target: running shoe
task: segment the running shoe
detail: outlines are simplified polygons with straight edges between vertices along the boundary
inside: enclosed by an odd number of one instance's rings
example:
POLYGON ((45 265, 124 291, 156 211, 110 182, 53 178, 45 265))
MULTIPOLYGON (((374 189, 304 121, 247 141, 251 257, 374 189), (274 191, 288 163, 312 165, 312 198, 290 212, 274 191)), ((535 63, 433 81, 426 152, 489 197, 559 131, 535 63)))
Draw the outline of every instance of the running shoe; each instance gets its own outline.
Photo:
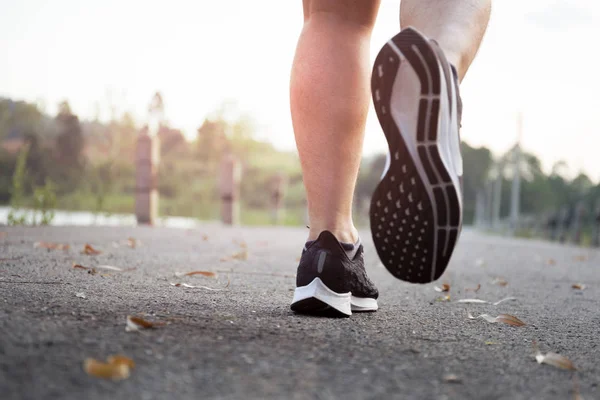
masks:
POLYGON ((302 253, 297 272, 295 292, 291 306, 292 310, 303 313, 313 313, 332 312, 346 316, 350 316, 353 311, 375 311, 379 308, 377 303, 378 291, 375 286, 367 276, 364 265, 363 247, 360 241, 354 244, 340 243, 330 231, 323 231, 316 240, 307 242, 302 253))
POLYGON ((385 267, 398 279, 414 283, 426 283, 437 280, 447 267, 462 227, 462 162, 459 134, 461 107, 456 70, 448 62, 437 44, 412 28, 406 28, 386 43, 377 56, 372 73, 372 93, 376 112, 388 143, 389 151, 383 175, 373 195, 370 207, 370 221, 373 240, 378 254, 385 267))

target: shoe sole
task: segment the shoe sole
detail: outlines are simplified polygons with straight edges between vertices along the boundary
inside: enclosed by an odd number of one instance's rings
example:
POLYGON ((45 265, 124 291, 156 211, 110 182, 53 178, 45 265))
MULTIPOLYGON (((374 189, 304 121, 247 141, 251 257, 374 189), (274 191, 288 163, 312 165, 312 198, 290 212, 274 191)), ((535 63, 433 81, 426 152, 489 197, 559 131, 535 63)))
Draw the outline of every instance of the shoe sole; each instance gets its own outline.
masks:
POLYGON ((317 276, 310 284, 296 288, 291 306, 292 311, 304 313, 322 313, 332 310, 345 316, 350 316, 352 311, 357 312, 375 311, 379 308, 376 299, 370 298, 362 298, 354 296, 350 293, 337 293, 330 289, 317 276))
POLYGON ((462 172, 462 161, 459 154, 456 91, 455 86, 447 84, 449 66, 439 64, 448 62, 436 56, 436 51, 430 42, 415 30, 407 28, 390 40, 379 53, 374 64, 371 84, 375 110, 387 140, 389 149, 388 162, 382 178, 373 195, 370 208, 370 223, 375 247, 384 266, 397 278, 414 283, 427 283, 438 279, 447 267, 461 228, 462 218, 462 199, 460 193, 460 176, 462 172))

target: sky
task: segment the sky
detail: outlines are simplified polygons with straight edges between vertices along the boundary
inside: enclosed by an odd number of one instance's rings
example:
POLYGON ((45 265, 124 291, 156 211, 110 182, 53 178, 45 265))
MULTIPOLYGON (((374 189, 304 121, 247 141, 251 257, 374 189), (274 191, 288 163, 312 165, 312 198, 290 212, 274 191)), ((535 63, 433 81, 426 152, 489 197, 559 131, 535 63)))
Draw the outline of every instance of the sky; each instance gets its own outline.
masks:
MULTIPOLYGON (((225 101, 235 102, 241 112, 253 116, 259 128, 258 136, 285 150, 295 149, 289 107, 289 78, 296 42, 302 27, 302 6, 300 0, 146 1, 0 0, 0 96, 37 102, 52 115, 59 101, 67 99, 80 118, 110 118, 110 103, 119 112, 131 112, 139 123, 145 123, 147 104, 158 89, 164 96, 166 117, 174 127, 181 128, 190 140, 204 119, 225 101)), ((495 0, 488 30, 478 54, 460 88, 464 106, 461 137, 473 146, 488 146, 498 156, 511 147, 517 139, 517 114, 523 114, 522 146, 539 156, 547 172, 557 160, 566 160, 571 176, 583 171, 595 181, 600 180, 600 113, 597 41, 600 37, 600 2, 593 0, 495 0)), ((399 30, 399 3, 395 0, 382 0, 376 28, 373 33, 371 55, 373 60, 382 45, 399 30)), ((368 116, 364 153, 371 154, 385 151, 386 143, 372 108, 368 116)))

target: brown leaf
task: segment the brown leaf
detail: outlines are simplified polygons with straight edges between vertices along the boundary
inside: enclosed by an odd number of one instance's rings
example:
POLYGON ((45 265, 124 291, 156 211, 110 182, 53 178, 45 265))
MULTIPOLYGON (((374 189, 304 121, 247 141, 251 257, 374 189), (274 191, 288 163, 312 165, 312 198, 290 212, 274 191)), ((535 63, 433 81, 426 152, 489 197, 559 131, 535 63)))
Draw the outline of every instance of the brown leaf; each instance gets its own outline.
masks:
POLYGON ((588 257, 584 255, 578 255, 574 257, 574 260, 577 261, 583 262, 588 260, 588 257))
POLYGON ((501 314, 496 317, 493 317, 488 314, 482 314, 476 317, 475 317, 470 313, 468 313, 468 319, 483 319, 491 323, 497 323, 499 322, 513 326, 523 326, 526 324, 520 320, 516 317, 508 314, 501 314))
POLYGON ((210 271, 193 271, 183 274, 184 276, 203 275, 201 276, 211 277, 215 277, 218 275, 214 272, 210 271))
POLYGON ((8 236, 7 232, 0 232, 0 239, 3 239, 8 236))
POLYGON ((151 329, 160 326, 164 326, 166 323, 158 322, 151 322, 139 317, 133 316, 129 315, 131 316, 127 316, 126 325, 125 329, 127 332, 138 331, 141 329, 151 329))
POLYGON ((478 284, 476 288, 467 288, 466 287, 465 292, 472 291, 475 293, 476 293, 480 290, 481 286, 481 284, 478 284))
POLYGON ((540 364, 544 363, 558 368, 569 370, 575 370, 577 369, 571 361, 567 358, 556 353, 549 352, 545 355, 538 351, 535 357, 537 362, 540 364))
POLYGON ((434 289, 435 291, 440 292, 448 292, 450 289, 450 285, 446 283, 443 283, 441 287, 435 286, 434 289))
POLYGON ((130 368, 127 364, 121 363, 104 363, 99 361, 92 358, 87 358, 84 362, 84 369, 87 374, 91 376, 99 378, 115 380, 116 381, 126 379, 130 376, 130 368))
POLYGON ((86 244, 84 247, 84 251, 83 249, 82 254, 91 255, 97 255, 102 253, 102 252, 94 248, 89 244, 86 244))
POLYGON ((132 237, 129 237, 127 240, 127 246, 128 246, 133 249, 141 245, 141 241, 139 241, 132 237))
POLYGON ((123 355, 118 354, 116 355, 112 355, 107 358, 107 360, 108 364, 115 365, 125 365, 129 367, 130 369, 134 369, 135 367, 135 362, 130 358, 123 355))
POLYGON ((492 282, 493 284, 504 287, 508 285, 508 282, 504 279, 500 277, 496 277, 492 282))
POLYGON ((504 323, 513 326, 522 326, 526 325, 525 323, 516 317, 512 315, 508 314, 501 314, 496 317, 496 321, 504 323))
POLYGON ((205 286, 193 285, 192 285, 185 283, 175 283, 171 282, 170 285, 176 287, 182 287, 194 289, 203 289, 213 291, 221 291, 226 289, 230 286, 231 280, 228 274, 228 281, 226 285, 222 288, 213 288, 205 286))
POLYGON ((207 241, 209 240, 209 236, 205 234, 201 234, 203 235, 201 237, 203 241, 207 241))
POLYGON ((571 288, 572 286, 573 289, 584 290, 586 287, 587 286, 581 283, 575 283, 576 284, 572 284, 571 288))
POLYGON ((65 251, 69 250, 70 246, 67 244, 39 241, 41 242, 38 242, 34 243, 34 248, 44 248, 50 250, 61 250, 65 251))
POLYGON ((551 258, 547 260, 547 264, 550 265, 555 265, 556 263, 557 262, 553 259, 551 258))
POLYGON ((82 265, 73 263, 73 268, 78 269, 88 270, 91 269, 82 265))

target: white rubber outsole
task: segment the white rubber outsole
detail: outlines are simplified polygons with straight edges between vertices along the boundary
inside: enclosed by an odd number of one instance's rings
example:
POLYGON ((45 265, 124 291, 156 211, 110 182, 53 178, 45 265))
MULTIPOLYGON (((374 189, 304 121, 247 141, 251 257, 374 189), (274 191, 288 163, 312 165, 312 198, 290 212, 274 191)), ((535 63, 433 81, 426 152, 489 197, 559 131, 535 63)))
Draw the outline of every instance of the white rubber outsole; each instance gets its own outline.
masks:
POLYGON ((350 292, 346 293, 338 293, 330 289, 323 283, 321 279, 317 277, 308 285, 295 288, 292 306, 300 302, 309 299, 316 299, 339 312, 345 315, 351 315, 353 311, 357 312, 370 311, 376 311, 378 308, 377 300, 372 298, 364 298, 353 296, 350 292))

